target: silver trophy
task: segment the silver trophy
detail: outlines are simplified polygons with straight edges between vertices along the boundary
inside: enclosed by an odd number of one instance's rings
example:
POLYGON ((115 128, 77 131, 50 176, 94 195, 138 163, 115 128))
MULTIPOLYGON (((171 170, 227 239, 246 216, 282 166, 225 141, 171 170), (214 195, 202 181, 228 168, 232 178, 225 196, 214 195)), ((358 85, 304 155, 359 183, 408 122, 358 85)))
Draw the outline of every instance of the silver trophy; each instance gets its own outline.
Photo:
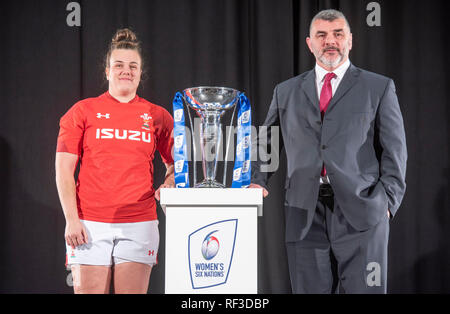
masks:
MULTIPOLYGON (((195 158, 197 151, 195 140, 192 141, 192 145, 194 158, 193 167, 194 188, 226 188, 226 182, 227 162, 230 142, 232 135, 231 133, 233 128, 230 127, 227 136, 227 143, 225 153, 225 158, 223 179, 223 183, 216 182, 217 163, 220 146, 222 142, 222 126, 221 119, 226 111, 233 109, 230 125, 233 121, 239 97, 240 92, 234 89, 221 87, 196 87, 183 90, 184 99, 188 106, 194 110, 201 119, 200 134, 200 147, 201 151, 204 180, 197 184, 197 177, 196 162, 195 158)), ((192 119, 189 109, 188 113, 192 131, 193 129, 192 119)))

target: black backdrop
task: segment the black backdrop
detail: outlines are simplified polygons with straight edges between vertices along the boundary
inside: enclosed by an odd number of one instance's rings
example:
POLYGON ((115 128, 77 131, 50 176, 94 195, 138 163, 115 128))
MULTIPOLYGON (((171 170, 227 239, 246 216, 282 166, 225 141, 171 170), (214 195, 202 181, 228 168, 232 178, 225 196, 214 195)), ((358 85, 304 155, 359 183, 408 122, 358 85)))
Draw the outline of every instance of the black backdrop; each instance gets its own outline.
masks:
MULTIPOLYGON (((310 20, 319 9, 334 8, 344 11, 352 27, 354 45, 350 57, 354 65, 392 77, 395 81, 405 122, 409 155, 407 177, 407 192, 400 210, 391 224, 388 291, 392 293, 450 293, 450 255, 449 146, 450 104, 446 93, 450 87, 448 1, 380 0, 381 26, 370 27, 367 22, 369 0, 302 1, 294 0, 145 0, 139 1, 99 0, 77 1, 81 7, 81 25, 71 27, 67 23, 69 1, 0 1, 0 179, 0 293, 72 293, 66 282, 65 257, 63 236, 65 224, 55 186, 54 158, 59 118, 79 99, 98 95, 107 89, 103 73, 103 57, 112 34, 120 27, 131 27, 143 42, 149 76, 138 91, 141 96, 172 111, 171 102, 176 91, 199 85, 222 85, 245 91, 253 106, 253 124, 259 126, 264 120, 275 84, 313 68, 314 60, 305 43, 310 20)), ((290 293, 284 238, 283 188, 285 160, 283 155, 279 170, 270 183, 270 195, 264 202, 264 217, 259 218, 259 292, 264 293, 290 293)), ((150 293, 164 293, 164 257, 165 241, 162 235, 158 267, 154 268, 150 284, 150 293)), ((163 166, 158 158, 156 169, 156 183, 163 179, 163 166)), ((160 231, 163 236, 165 219, 159 207, 160 231)))

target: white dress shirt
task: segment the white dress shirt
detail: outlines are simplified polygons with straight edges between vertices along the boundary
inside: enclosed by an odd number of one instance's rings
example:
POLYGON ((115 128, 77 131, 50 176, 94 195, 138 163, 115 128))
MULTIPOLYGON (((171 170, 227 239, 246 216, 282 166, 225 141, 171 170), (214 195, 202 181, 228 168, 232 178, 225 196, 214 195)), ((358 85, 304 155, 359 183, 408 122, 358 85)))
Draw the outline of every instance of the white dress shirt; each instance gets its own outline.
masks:
MULTIPOLYGON (((350 66, 350 61, 348 58, 345 62, 332 72, 336 75, 331 81, 332 91, 332 95, 334 95, 343 77, 350 66)), ((315 69, 317 93, 320 102, 320 98, 321 92, 326 74, 331 73, 326 70, 316 63, 315 69)), ((320 183, 329 183, 330 181, 328 175, 324 177, 320 176, 320 183)))
MULTIPOLYGON (((346 62, 345 62, 332 72, 335 73, 336 77, 331 80, 332 92, 333 97, 337 89, 343 77, 350 66, 350 61, 348 58, 346 62)), ((326 70, 316 63, 315 69, 316 79, 316 85, 318 94, 318 99, 320 100, 321 91, 324 83, 324 79, 327 73, 331 73, 330 72, 326 70)))

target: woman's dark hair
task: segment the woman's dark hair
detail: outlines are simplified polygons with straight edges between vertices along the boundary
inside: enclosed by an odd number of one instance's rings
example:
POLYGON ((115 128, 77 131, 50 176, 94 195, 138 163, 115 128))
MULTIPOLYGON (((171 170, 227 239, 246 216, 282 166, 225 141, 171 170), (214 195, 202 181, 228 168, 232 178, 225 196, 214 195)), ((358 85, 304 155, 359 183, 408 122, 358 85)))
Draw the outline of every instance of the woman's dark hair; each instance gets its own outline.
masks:
POLYGON ((123 28, 125 29, 120 29, 115 33, 109 46, 109 48, 104 61, 105 69, 110 67, 109 61, 110 63, 110 59, 112 52, 116 49, 128 49, 137 51, 141 59, 141 69, 143 72, 144 64, 142 51, 141 44, 138 40, 136 34, 128 28, 123 28))

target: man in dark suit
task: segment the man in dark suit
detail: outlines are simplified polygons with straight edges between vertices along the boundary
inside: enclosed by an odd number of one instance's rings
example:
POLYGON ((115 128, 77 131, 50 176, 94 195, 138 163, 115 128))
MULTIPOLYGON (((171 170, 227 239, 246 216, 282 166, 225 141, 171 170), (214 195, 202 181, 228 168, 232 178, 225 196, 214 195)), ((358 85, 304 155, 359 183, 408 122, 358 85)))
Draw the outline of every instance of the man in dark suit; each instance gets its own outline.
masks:
MULTIPOLYGON (((393 81, 386 77, 360 69, 351 64, 348 56, 352 46, 352 36, 348 22, 340 11, 326 10, 317 14, 311 23, 310 36, 305 41, 316 59, 316 68, 277 85, 264 125, 268 127, 268 140, 259 139, 259 146, 267 147, 271 145, 270 129, 274 126, 280 128, 287 159, 286 195, 285 202, 287 256, 293 293, 387 293, 387 253, 389 230, 389 219, 395 215, 400 205, 406 189, 405 177, 407 156, 406 143, 403 121, 393 81)), ((261 171, 265 163, 258 161, 253 163, 252 188, 263 188, 267 196, 267 182, 272 173, 261 171)))

